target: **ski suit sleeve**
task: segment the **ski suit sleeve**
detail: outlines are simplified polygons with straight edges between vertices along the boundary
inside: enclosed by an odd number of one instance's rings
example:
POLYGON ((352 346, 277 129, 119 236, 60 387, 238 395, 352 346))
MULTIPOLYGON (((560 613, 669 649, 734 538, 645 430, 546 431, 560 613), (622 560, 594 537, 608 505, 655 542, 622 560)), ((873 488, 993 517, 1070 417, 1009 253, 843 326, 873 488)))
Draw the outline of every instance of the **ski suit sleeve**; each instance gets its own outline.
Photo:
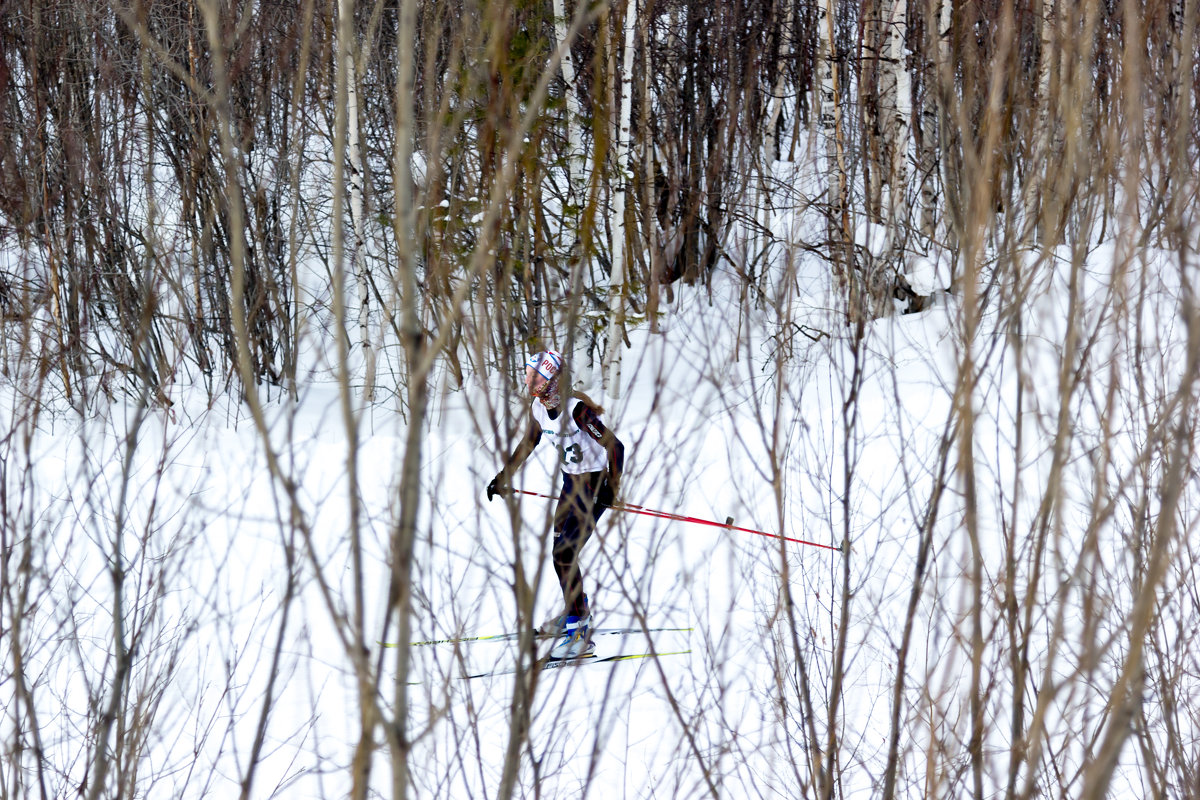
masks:
POLYGON ((512 474, 527 458, 537 446, 542 436, 541 427, 531 413, 528 430, 518 443, 514 451, 508 458, 500 471, 489 485, 487 491, 489 501, 496 493, 504 493, 509 488, 508 483, 512 474))
POLYGON ((618 495, 623 471, 624 449, 623 445, 613 432, 606 427, 592 408, 581 402, 576 405, 574 412, 574 421, 579 428, 602 445, 608 454, 608 467, 605 478, 614 497, 618 495))

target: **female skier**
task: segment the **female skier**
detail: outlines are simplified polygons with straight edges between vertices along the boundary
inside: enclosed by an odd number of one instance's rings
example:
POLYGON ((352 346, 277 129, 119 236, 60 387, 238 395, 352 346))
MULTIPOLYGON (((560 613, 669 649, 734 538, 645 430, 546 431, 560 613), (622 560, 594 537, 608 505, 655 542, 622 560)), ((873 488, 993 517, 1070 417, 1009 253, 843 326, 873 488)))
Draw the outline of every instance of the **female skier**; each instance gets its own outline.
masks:
POLYGON ((581 392, 571 392, 568 397, 559 379, 565 367, 561 354, 555 351, 545 351, 528 359, 525 370, 525 384, 532 398, 531 418, 528 430, 501 470, 487 487, 488 500, 508 491, 510 478, 545 436, 550 440, 560 455, 562 470, 562 489, 554 514, 552 558, 565 603, 565 613, 549 620, 537 633, 559 637, 549 654, 552 659, 578 658, 587 654, 594 646, 589 636, 591 622, 588 596, 584 591, 578 562, 580 551, 592 533, 601 514, 613 504, 618 494, 623 465, 624 446, 599 418, 603 410, 581 392))

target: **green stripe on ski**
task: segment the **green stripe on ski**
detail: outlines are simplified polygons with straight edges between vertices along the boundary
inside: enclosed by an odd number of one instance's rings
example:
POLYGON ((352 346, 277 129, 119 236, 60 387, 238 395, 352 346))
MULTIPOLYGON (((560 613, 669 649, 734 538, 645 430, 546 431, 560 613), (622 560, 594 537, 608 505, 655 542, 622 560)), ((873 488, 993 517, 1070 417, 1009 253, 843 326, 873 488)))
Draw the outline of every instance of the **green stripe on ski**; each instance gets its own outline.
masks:
MULTIPOLYGON (((496 634, 492 635, 452 638, 434 640, 411 642, 409 646, 423 646, 443 644, 461 643, 513 639, 518 637, 518 634, 496 634)), ((396 642, 380 642, 382 646, 388 648, 393 648, 401 646, 396 642)))
POLYGON ((675 655, 689 654, 693 651, 689 649, 682 651, 675 651, 655 653, 633 654, 629 654, 605 657, 598 657, 596 661, 603 662, 612 662, 661 657, 675 655))

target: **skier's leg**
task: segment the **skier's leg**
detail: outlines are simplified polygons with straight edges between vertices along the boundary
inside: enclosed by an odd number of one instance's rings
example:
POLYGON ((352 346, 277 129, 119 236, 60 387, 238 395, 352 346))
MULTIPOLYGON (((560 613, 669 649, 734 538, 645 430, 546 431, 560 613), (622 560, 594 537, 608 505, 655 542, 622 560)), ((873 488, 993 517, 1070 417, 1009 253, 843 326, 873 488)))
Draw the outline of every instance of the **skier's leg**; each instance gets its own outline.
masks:
POLYGON ((598 472, 578 476, 564 475, 563 493, 556 513, 554 546, 552 551, 553 563, 562 590, 567 615, 585 617, 589 612, 587 595, 583 591, 582 578, 578 563, 580 552, 593 531, 600 512, 594 505, 594 498, 601 477, 598 472))
POLYGON ((572 514, 566 518, 560 535, 556 536, 552 553, 554 568, 560 584, 567 614, 574 616, 586 616, 588 612, 578 560, 580 551, 590 534, 589 518, 576 514, 572 514))

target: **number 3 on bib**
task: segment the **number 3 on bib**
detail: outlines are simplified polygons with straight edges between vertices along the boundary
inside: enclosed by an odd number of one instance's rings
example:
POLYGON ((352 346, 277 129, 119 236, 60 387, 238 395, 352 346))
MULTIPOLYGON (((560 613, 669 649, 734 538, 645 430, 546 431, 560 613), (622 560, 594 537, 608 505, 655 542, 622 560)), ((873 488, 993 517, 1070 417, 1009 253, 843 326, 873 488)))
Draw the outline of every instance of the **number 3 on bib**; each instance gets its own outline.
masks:
POLYGON ((577 443, 573 443, 568 446, 560 446, 560 451, 563 463, 568 464, 579 464, 582 460, 582 447, 577 443))

